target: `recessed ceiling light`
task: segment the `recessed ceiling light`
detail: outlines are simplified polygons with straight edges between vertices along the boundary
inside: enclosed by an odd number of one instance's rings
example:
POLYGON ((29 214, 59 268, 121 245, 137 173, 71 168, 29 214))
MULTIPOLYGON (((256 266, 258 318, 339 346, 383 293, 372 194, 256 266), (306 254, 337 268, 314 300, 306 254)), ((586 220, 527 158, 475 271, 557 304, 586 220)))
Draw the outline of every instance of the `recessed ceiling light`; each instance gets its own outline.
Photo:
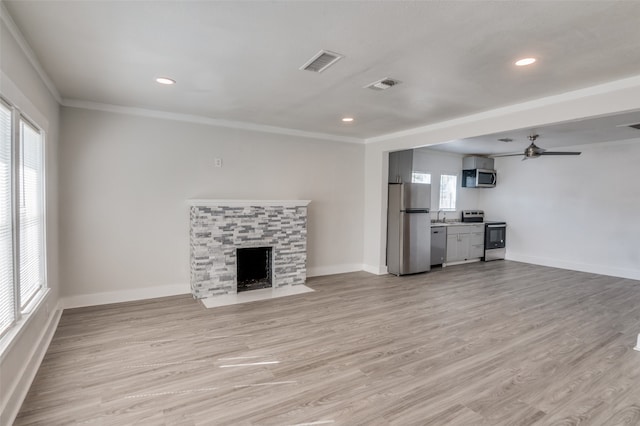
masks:
POLYGON ((354 118, 350 117, 346 117, 342 118, 342 121, 345 122, 353 122, 354 120, 354 118))
POLYGON ((172 85, 176 83, 176 81, 172 79, 164 77, 157 77, 155 81, 160 84, 168 85, 172 85))
POLYGON ((531 57, 527 58, 524 58, 517 61, 515 63, 516 66, 525 66, 530 65, 536 62, 536 59, 531 57))

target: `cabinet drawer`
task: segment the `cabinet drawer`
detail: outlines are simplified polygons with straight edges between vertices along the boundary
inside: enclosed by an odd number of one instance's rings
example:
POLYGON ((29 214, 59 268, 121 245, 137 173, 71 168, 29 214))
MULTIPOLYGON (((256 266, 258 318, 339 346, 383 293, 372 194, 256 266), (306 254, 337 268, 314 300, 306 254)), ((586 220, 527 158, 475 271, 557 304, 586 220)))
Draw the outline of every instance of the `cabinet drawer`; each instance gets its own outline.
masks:
POLYGON ((484 234, 484 230, 485 228, 484 224, 479 224, 475 225, 471 225, 467 227, 470 228, 470 232, 473 233, 480 233, 484 234))
POLYGON ((447 230, 448 234, 463 234, 480 233, 484 235, 484 224, 475 224, 473 225, 448 225, 447 230))
POLYGON ((464 226, 457 225, 459 226, 453 226, 449 225, 447 228, 447 234, 450 235, 467 234, 471 232, 471 226, 464 226))

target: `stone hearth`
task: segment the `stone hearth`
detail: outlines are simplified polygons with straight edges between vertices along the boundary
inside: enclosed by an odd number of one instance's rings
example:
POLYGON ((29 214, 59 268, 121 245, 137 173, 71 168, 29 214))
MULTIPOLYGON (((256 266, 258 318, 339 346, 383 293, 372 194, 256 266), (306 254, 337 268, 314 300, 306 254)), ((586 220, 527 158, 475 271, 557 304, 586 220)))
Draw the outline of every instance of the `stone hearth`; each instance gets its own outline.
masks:
POLYGON ((272 289, 277 290, 288 286, 303 285, 306 280, 306 221, 308 200, 264 201, 242 200, 191 200, 190 205, 190 227, 191 287, 193 296, 198 299, 233 294, 237 294, 237 263, 236 252, 237 248, 260 247, 272 247, 272 289))

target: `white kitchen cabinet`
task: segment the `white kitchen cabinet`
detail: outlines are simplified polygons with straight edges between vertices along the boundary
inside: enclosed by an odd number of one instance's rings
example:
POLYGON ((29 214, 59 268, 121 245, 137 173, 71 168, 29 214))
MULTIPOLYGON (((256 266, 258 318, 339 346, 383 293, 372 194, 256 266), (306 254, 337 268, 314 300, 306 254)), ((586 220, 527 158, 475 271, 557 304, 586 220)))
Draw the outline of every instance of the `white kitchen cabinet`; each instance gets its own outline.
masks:
POLYGON ((476 258, 480 258, 484 256, 484 241, 485 237, 484 233, 485 229, 484 224, 482 225, 478 225, 468 226, 473 229, 471 229, 470 237, 469 258, 471 259, 476 258))
POLYGON ((477 169, 494 170, 494 159, 492 158, 476 156, 463 157, 463 170, 477 169))
POLYGON ((447 243, 447 247, 446 262, 454 262, 456 261, 465 260, 467 256, 469 244, 469 235, 464 233, 456 233, 458 232, 451 233, 453 227, 448 227, 447 243))
POLYGON ((473 259, 480 258, 484 255, 484 224, 476 224, 472 225, 449 225, 447 228, 447 256, 446 260, 448 263, 473 259))

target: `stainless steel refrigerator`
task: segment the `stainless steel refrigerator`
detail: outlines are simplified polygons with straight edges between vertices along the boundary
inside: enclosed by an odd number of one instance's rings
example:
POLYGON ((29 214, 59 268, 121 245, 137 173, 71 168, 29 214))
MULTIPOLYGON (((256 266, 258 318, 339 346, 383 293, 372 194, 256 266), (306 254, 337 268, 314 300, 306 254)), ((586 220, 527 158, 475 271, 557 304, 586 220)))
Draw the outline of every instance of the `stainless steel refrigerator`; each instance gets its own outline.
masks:
POLYGON ((429 271, 431 262, 430 255, 430 242, 431 236, 429 211, 431 198, 431 185, 419 183, 391 183, 388 189, 387 257, 388 273, 396 275, 403 275, 429 271))

